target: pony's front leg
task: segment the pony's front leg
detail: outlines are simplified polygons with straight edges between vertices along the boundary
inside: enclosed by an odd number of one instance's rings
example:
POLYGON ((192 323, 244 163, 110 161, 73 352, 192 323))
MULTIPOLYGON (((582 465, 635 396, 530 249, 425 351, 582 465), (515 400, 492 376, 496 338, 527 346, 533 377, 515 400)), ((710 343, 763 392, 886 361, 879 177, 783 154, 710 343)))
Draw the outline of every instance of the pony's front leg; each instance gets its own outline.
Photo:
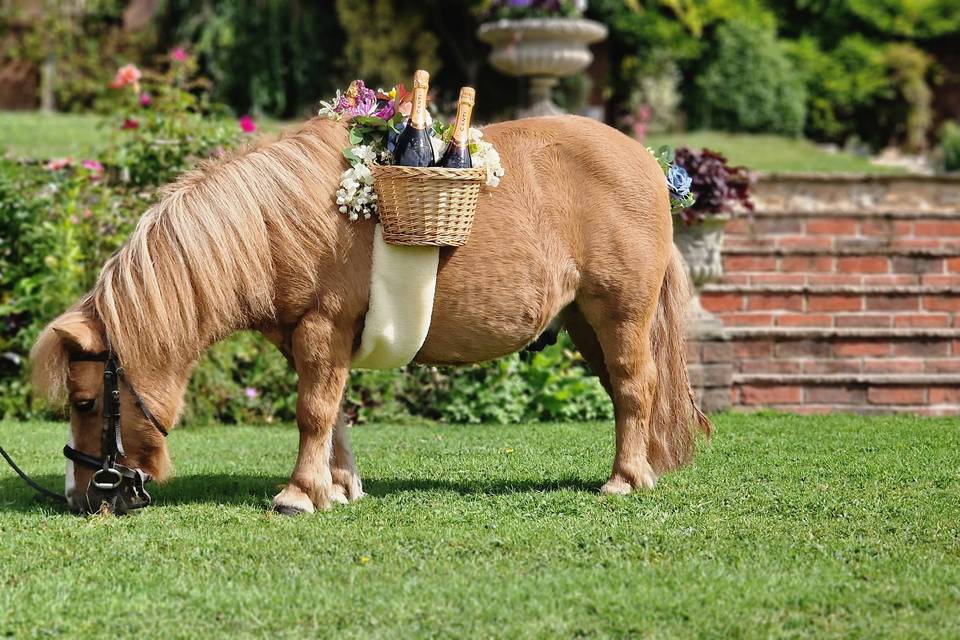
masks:
POLYGON ((333 433, 340 413, 341 400, 348 375, 351 340, 348 331, 338 327, 332 319, 316 313, 304 317, 292 334, 293 357, 299 378, 298 391, 297 420, 300 436, 297 462, 288 484, 273 500, 274 509, 281 513, 292 514, 330 508, 333 502, 345 502, 344 490, 335 487, 331 466, 333 433))

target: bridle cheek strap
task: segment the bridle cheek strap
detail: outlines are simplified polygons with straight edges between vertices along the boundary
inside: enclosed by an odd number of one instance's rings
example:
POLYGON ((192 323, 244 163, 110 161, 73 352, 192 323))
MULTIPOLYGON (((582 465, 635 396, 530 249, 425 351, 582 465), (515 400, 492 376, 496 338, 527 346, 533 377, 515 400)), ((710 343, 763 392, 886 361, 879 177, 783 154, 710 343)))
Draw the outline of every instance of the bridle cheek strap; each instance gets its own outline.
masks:
POLYGON ((90 485, 103 494, 103 498, 115 512, 118 500, 123 499, 125 509, 134 509, 149 505, 151 498, 143 486, 151 480, 150 475, 137 468, 131 468, 120 464, 116 461, 124 455, 121 431, 121 411, 119 385, 121 379, 132 396, 135 404, 147 420, 166 438, 168 432, 148 408, 142 398, 124 376, 124 370, 118 363, 112 350, 93 354, 75 354, 70 361, 93 361, 105 363, 103 378, 103 425, 101 437, 101 458, 94 457, 66 445, 62 453, 66 458, 94 470, 90 485))

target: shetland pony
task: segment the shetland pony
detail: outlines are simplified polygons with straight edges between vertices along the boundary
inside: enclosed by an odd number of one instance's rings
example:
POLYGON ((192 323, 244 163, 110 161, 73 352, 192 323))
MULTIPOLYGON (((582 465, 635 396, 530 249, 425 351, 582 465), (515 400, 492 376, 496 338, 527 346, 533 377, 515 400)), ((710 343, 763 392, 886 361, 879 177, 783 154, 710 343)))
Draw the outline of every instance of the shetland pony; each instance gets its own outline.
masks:
MULTIPOLYGON (((367 308, 374 223, 348 221, 333 203, 348 137, 344 125, 316 118, 294 133, 201 166, 162 190, 161 199, 144 214, 126 245, 105 264, 93 290, 45 328, 32 351, 34 386, 51 401, 71 403, 68 439, 73 447, 96 457, 100 447, 104 363, 77 359, 111 349, 156 419, 169 428, 178 421, 190 372, 205 348, 239 330, 257 329, 283 352, 298 374, 299 453, 288 483, 272 502, 281 513, 311 512, 363 497, 362 486, 348 442, 341 401, 367 308)), ((684 332, 688 288, 683 263, 672 243, 672 224, 665 178, 656 161, 639 143, 605 125, 583 118, 567 116, 506 122, 486 127, 484 136, 499 149, 507 173, 498 188, 483 192, 471 237, 464 247, 442 249, 431 329, 415 361, 434 364, 476 363, 516 352, 535 340, 555 318, 560 320, 610 396, 615 407, 616 446, 611 475, 600 491, 616 495, 654 486, 658 476, 690 460, 698 427, 709 434, 710 424, 696 406, 687 377, 684 332)), ((136 408, 129 389, 121 388, 123 465, 142 468, 160 481, 170 474, 166 441, 136 408)), ((92 472, 68 465, 66 494, 75 509, 84 503, 92 472)))

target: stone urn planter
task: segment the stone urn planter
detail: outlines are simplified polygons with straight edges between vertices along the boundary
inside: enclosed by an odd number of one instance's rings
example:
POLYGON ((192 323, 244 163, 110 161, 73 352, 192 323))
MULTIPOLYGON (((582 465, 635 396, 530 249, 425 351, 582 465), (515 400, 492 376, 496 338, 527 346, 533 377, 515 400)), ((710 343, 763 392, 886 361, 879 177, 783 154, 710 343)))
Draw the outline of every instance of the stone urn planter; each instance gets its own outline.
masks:
POLYGON ((703 307, 700 300, 700 291, 704 284, 718 280, 723 276, 722 250, 724 227, 731 217, 726 214, 711 215, 704 218, 703 222, 687 225, 679 214, 674 214, 674 242, 685 260, 689 277, 694 293, 690 309, 693 334, 699 336, 719 335, 723 329, 722 321, 703 307))
POLYGON ((587 46, 606 38, 607 28, 598 22, 579 18, 525 18, 521 19, 503 19, 482 24, 478 31, 479 39, 493 46, 489 59, 492 66, 504 74, 530 78, 530 106, 518 113, 519 118, 546 115, 558 115, 564 112, 551 100, 551 92, 559 78, 579 73, 588 67, 594 57, 587 46))

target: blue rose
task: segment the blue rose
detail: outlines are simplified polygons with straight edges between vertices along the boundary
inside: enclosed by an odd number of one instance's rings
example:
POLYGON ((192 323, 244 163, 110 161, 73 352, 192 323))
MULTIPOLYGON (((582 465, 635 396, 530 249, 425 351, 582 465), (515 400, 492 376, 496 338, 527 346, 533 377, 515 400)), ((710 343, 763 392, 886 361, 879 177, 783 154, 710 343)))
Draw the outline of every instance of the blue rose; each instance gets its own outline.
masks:
POLYGON ((666 175, 668 187, 671 193, 678 199, 683 199, 689 194, 692 180, 684 168, 675 164, 671 164, 666 175))

